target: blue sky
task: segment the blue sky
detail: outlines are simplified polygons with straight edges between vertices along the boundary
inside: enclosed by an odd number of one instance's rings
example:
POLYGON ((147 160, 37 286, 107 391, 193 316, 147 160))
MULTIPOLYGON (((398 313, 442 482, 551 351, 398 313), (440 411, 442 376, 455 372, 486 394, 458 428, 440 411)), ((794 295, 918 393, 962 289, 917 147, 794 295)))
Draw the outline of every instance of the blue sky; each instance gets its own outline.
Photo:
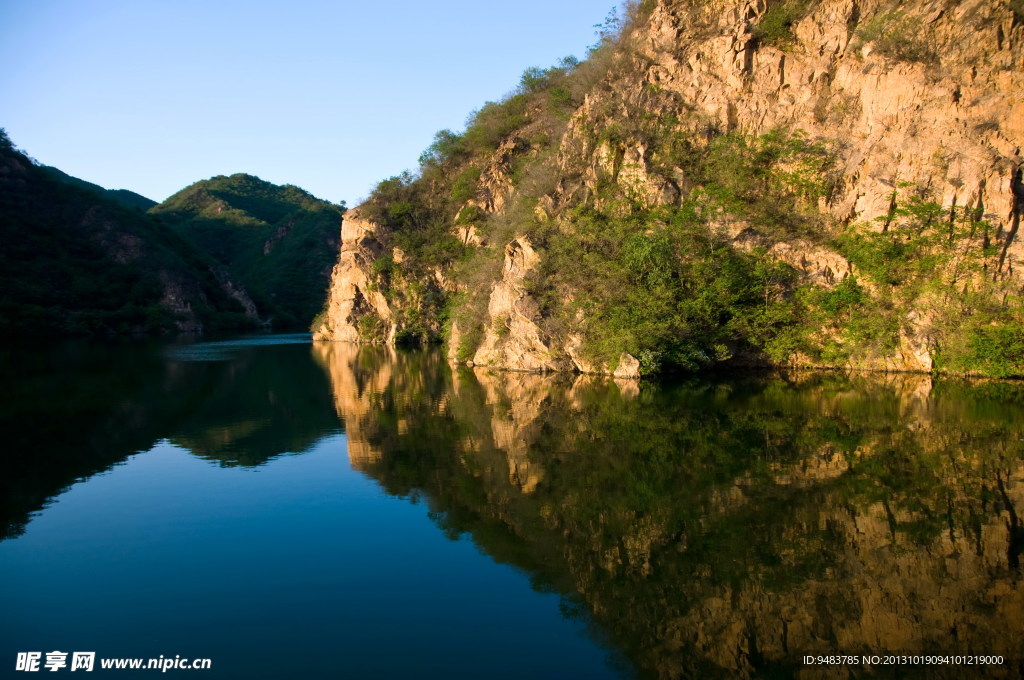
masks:
POLYGON ((513 89, 526 66, 548 66, 571 54, 581 57, 616 0, 519 0, 509 3, 460 0, 330 2, 290 1, 0 0, 0 122, 16 145, 41 162, 109 188, 128 188, 158 201, 193 182, 215 175, 248 172, 273 182, 296 184, 323 198, 355 205, 379 180, 416 166, 416 159, 440 128, 461 129, 469 112, 513 89))

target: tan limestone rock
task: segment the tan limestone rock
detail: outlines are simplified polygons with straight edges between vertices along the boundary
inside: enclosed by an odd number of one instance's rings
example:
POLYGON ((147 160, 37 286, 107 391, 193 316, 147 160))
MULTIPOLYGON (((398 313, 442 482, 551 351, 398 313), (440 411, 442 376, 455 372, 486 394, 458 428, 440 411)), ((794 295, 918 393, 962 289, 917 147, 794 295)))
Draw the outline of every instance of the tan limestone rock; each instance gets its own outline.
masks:
POLYGON ((383 254, 383 247, 378 238, 380 226, 361 217, 357 209, 346 211, 342 224, 339 260, 333 269, 326 310, 323 320, 319 327, 313 329, 314 340, 325 340, 359 342, 367 340, 361 336, 357 323, 363 315, 372 314, 388 327, 388 340, 393 340, 395 328, 391 323, 392 313, 387 301, 372 282, 370 274, 372 261, 383 254))
POLYGON ((622 353, 619 358, 618 365, 613 374, 617 378, 640 378, 640 363, 638 359, 627 353, 622 353))
POLYGON ((527 371, 566 370, 570 368, 569 362, 563 359, 556 358, 547 335, 536 323, 539 316, 537 304, 525 290, 524 279, 536 267, 540 260, 528 237, 522 236, 516 238, 506 246, 502 277, 493 287, 488 306, 489 326, 485 328, 484 340, 473 358, 475 365, 490 366, 527 371))

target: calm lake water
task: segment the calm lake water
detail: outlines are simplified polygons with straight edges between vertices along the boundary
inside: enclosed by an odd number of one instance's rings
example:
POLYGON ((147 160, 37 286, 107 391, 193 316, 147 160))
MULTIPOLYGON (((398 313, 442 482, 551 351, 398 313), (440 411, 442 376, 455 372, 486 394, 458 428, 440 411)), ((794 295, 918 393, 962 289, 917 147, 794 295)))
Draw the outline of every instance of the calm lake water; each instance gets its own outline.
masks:
MULTIPOLYGON (((15 671, 18 653, 91 651, 99 658, 210 658, 210 670, 169 670, 168 675, 216 678, 350 678, 1019 677, 1024 669, 1024 384, 934 381, 922 376, 868 378, 819 373, 629 383, 600 378, 490 372, 446 365, 440 352, 310 343, 308 336, 277 335, 216 342, 84 344, 0 350, 0 421, 4 437, 0 495, 0 677, 34 677, 15 671), (1002 665, 807 667, 804 655, 1001 654, 1002 665)), ((99 670, 110 677, 156 677, 159 670, 99 670)))

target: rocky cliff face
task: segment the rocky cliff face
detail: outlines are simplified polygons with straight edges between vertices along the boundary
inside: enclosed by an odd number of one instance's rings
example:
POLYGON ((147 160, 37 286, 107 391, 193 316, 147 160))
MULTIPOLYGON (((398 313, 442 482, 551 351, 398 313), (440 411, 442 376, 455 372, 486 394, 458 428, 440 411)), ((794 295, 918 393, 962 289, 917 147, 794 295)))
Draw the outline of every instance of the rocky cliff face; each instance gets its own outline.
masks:
MULTIPOLYGON (((566 125, 547 132, 554 139, 538 142, 539 113, 476 166, 483 167, 475 194, 457 214, 450 231, 482 259, 504 257, 486 287, 486 315, 473 332, 458 320, 451 328, 451 356, 476 363, 518 369, 639 373, 641 343, 623 343, 624 353, 587 353, 589 312, 584 306, 550 324, 552 303, 569 309, 584 290, 554 283, 541 300, 537 280, 555 280, 545 267, 544 232, 572 233, 582 207, 612 215, 695 206, 706 229, 736 251, 766 255, 784 264, 807 286, 830 289, 852 274, 862 283, 868 279, 834 237, 857 223, 864 231, 895 231, 908 206, 933 205, 936 209, 913 224, 922 232, 948 222, 952 245, 954 223, 971 222, 970 235, 951 259, 970 253, 977 271, 968 276, 953 268, 944 285, 966 289, 994 281, 1001 287, 993 296, 1019 296, 1022 246, 1017 234, 1024 205, 1024 98, 1024 18, 1014 3, 974 0, 960 2, 824 0, 805 2, 659 0, 640 4, 633 21, 586 65, 592 74, 566 125), (682 160, 681 143, 693 154, 715 146, 717 138, 754 140, 781 130, 818 144, 829 160, 810 173, 828 177, 826 190, 806 193, 793 209, 815 215, 811 231, 766 229, 756 212, 742 206, 708 208, 704 198, 720 189, 682 160), (488 235, 486 219, 503 224, 488 235), (530 171, 544 177, 530 185, 530 171)), ((936 355, 951 344, 936 330, 941 316, 956 317, 918 292, 884 304, 894 310, 888 338, 869 351, 808 354, 792 350, 786 362, 893 370, 934 370, 936 355)), ((382 255, 359 240, 381 226, 352 223, 334 277, 326 324, 317 330, 321 339, 367 340, 358 327, 361 308, 387 319, 386 304, 370 290, 372 260, 382 255)), ((780 156, 775 172, 794 196, 815 180, 791 158, 780 156)), ((843 344, 841 321, 816 335, 818 345, 843 344)), ((468 291, 457 276, 439 275, 450 294, 468 291)), ((868 294, 878 299, 888 295, 869 284, 868 294)))
POLYGON ((343 220, 341 234, 341 247, 338 262, 333 269, 325 314, 313 328, 314 340, 328 339, 351 342, 382 340, 393 344, 398 329, 392 321, 392 314, 390 306, 375 284, 371 269, 373 262, 384 255, 384 248, 379 237, 384 228, 361 217, 358 210, 348 211, 343 220), (370 337, 365 328, 360 333, 359 322, 363 318, 381 322, 387 328, 382 338, 370 337))
POLYGON ((586 133, 626 110, 659 112, 661 93, 671 93, 678 104, 699 111, 705 124, 723 130, 757 134, 779 127, 798 129, 840 145, 838 167, 842 182, 824 205, 839 220, 868 220, 887 214, 894 186, 903 181, 933 188, 941 205, 980 206, 999 227, 999 246, 1020 255, 1020 245, 1011 237, 1020 200, 1014 189, 1024 156, 1024 103, 1018 94, 1024 86, 1024 23, 1007 3, 978 0, 963 2, 904 2, 829 0, 814 3, 774 45, 759 36, 759 25, 783 3, 755 2, 657 2, 630 44, 634 66, 614 87, 619 111, 608 107, 608 95, 592 94, 577 115, 561 150, 567 175, 580 157, 601 161, 591 175, 615 171, 608 164, 615 159, 630 170, 620 181, 632 182, 650 201, 663 200, 665 178, 650 175, 648 151, 642 146, 594 147, 586 133))

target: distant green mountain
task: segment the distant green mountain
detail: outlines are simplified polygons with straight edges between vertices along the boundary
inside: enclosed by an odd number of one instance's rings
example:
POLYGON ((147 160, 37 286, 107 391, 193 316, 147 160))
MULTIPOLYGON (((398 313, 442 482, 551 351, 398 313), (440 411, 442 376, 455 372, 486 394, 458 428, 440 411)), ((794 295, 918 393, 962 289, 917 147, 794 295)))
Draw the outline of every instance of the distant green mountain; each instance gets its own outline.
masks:
POLYGON ((107 189, 101 186, 70 175, 55 167, 49 166, 40 166, 41 169, 47 172, 60 181, 83 188, 98 192, 126 207, 133 208, 144 212, 155 206, 157 202, 139 194, 125 189, 107 189))
POLYGON ((69 181, 63 172, 37 166, 15 147, 0 128, 0 336, 66 334, 104 334, 138 332, 194 331, 251 326, 258 322, 257 309, 242 287, 235 283, 225 269, 168 226, 83 181, 69 181))
POLYGON ((233 174, 200 181, 175 194, 149 211, 224 265, 248 290, 265 316, 269 316, 276 326, 307 326, 323 306, 331 271, 338 255, 341 216, 346 208, 316 198, 300 188, 289 185, 279 186, 248 174, 233 174))

